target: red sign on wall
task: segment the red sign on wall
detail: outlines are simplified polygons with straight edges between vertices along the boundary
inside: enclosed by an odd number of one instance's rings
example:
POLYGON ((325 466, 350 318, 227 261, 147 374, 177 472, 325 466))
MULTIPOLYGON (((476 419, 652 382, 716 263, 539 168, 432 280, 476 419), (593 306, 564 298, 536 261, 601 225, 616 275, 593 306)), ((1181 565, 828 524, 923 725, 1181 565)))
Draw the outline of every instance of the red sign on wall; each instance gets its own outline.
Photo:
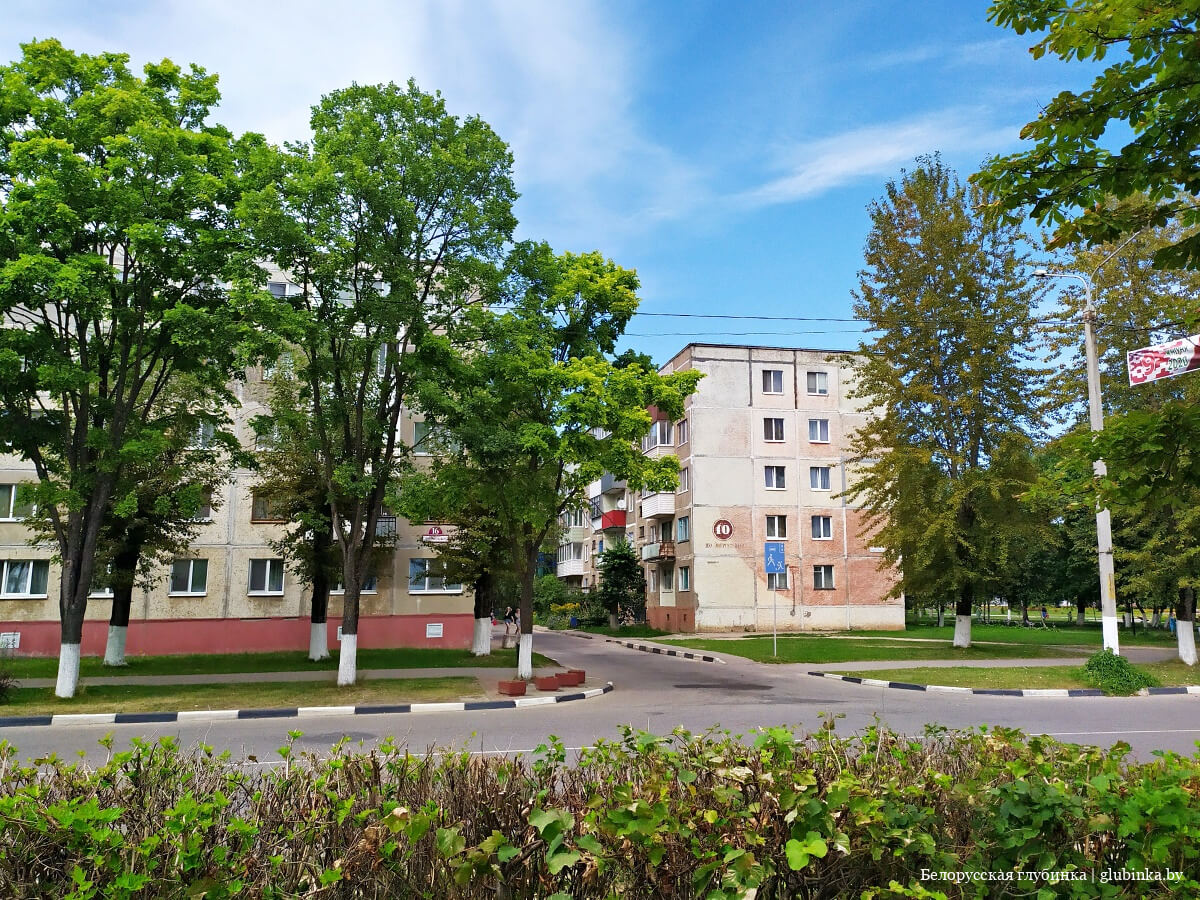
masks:
POLYGON ((724 519, 720 519, 715 522, 713 528, 714 536, 718 539, 724 541, 729 540, 732 536, 734 531, 732 523, 724 519))
POLYGON ((1200 369, 1200 334, 1133 351, 1127 352, 1127 365, 1130 385, 1139 385, 1200 369))

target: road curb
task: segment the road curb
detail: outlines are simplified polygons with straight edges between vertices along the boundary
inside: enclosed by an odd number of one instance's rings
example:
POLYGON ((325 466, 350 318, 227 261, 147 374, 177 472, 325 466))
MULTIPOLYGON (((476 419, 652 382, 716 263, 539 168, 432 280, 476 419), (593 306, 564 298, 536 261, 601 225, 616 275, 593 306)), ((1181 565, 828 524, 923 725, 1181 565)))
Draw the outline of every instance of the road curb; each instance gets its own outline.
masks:
POLYGON ((366 706, 303 707, 232 710, 204 710, 171 712, 60 714, 56 715, 0 717, 0 727, 93 725, 102 724, 168 723, 215 720, 283 718, 309 718, 325 716, 480 711, 545 706, 593 698, 614 691, 614 683, 608 682, 604 687, 560 695, 497 700, 424 703, 366 706))
POLYGON ((924 685, 909 683, 840 675, 833 673, 809 671, 810 676, 832 679, 856 684, 920 692, 1013 697, 1100 697, 1105 696, 1099 689, 974 689, 962 687, 935 685, 924 685))
POLYGON ((622 641, 609 638, 606 642, 641 651, 668 656, 683 658, 710 663, 727 664, 724 660, 714 656, 702 655, 660 647, 622 641))

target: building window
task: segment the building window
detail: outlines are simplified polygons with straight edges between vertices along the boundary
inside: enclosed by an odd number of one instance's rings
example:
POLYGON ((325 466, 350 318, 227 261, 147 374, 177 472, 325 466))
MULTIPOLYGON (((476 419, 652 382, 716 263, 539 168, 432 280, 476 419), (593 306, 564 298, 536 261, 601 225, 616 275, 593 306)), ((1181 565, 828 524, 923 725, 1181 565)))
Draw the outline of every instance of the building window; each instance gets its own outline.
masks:
POLYGON ((769 538, 778 538, 782 539, 787 537, 786 521, 786 516, 782 515, 768 515, 766 518, 766 536, 769 538))
POLYGON ((765 480, 765 485, 767 489, 781 490, 785 488, 785 466, 764 466, 765 480))
POLYGON ((690 567, 686 566, 678 567, 678 574, 677 589, 680 591, 686 591, 690 590, 690 567))
POLYGON ((29 495, 32 485, 18 483, 14 484, 0 484, 0 520, 19 520, 34 514, 36 508, 29 495))
MULTIPOLYGON (((378 588, 378 578, 376 572, 370 571, 365 577, 360 589, 361 593, 376 593, 378 588)), ((330 589, 330 594, 344 594, 344 584, 340 581, 330 589)))
POLYGON ((812 490, 823 491, 827 491, 831 490, 830 467, 826 466, 815 466, 810 468, 810 486, 812 490))
POLYGON ((662 567, 661 573, 662 577, 661 586, 661 590, 665 592, 670 592, 674 590, 674 567, 669 565, 662 567))
POLYGON ((104 566, 102 571, 99 567, 93 573, 92 581, 89 591, 89 598, 112 598, 114 593, 111 583, 111 563, 104 566))
POLYGON ((279 508, 279 503, 268 496, 256 492, 252 493, 252 507, 251 522, 284 522, 288 520, 279 508))
POLYGON ((816 540, 828 540, 832 539, 832 518, 828 516, 815 515, 811 517, 811 526, 812 538, 816 540))
POLYGON ((688 442, 688 421, 685 419, 676 424, 676 435, 677 445, 682 445, 688 442))
POLYGON ((807 393, 810 395, 828 395, 828 378, 827 373, 822 371, 814 372, 807 372, 807 393))
POLYGON ((431 423, 424 421, 418 421, 414 423, 414 431, 413 450, 416 455, 432 455, 432 442, 431 438, 432 428, 431 423))
POLYGON ((192 436, 191 443, 188 449, 197 450, 205 450, 212 448, 215 431, 215 427, 213 423, 209 422, 202 422, 197 424, 192 436))
POLYGON ((764 439, 769 442, 782 442, 784 439, 784 420, 781 418, 764 418, 763 422, 764 426, 764 439))
POLYGON ((783 394, 783 370, 765 369, 762 373, 762 389, 764 394, 783 394))
POLYGON ((44 560, 5 560, 0 566, 0 596, 8 598, 43 598, 47 596, 49 562, 44 560))
POLYGON ((375 352, 375 360, 376 376, 381 379, 386 376, 390 345, 386 343, 378 348, 375 352))
POLYGON ((638 539, 645 539, 645 526, 638 526, 638 539))
POLYGON ((270 559, 250 559, 249 590, 250 595, 282 595, 284 590, 284 560, 276 558, 270 559))
POLYGON ((605 551, 603 538, 598 541, 597 553, 602 555, 605 551))
MULTIPOLYGON (((207 590, 207 581, 208 559, 178 559, 173 562, 170 575, 169 590, 169 595, 205 595, 207 590)), ((252 560, 251 593, 255 590, 253 586, 253 562, 252 560)))
POLYGON ((786 572, 781 573, 767 573, 767 590, 788 590, 788 577, 786 572))
POLYGON ((657 523, 651 523, 649 526, 649 542, 653 543, 658 541, 659 532, 657 523))
POLYGON ((686 516, 682 516, 677 521, 677 541, 682 542, 690 540, 690 517, 686 516))
POLYGON ((813 568, 815 590, 834 590, 834 569, 833 565, 816 565, 813 568))
POLYGON ((454 583, 447 583, 440 562, 434 559, 414 558, 409 561, 409 593, 461 593, 463 585, 454 583))
POLYGON ((270 381, 278 375, 285 378, 290 379, 294 377, 294 361, 291 353, 284 352, 271 363, 264 364, 262 372, 262 377, 264 381, 270 381))
POLYGON ((580 508, 565 511, 562 516, 562 521, 566 527, 581 527, 584 523, 584 510, 580 508))
POLYGON ((671 420, 661 420, 652 424, 649 434, 643 440, 643 449, 648 450, 660 446, 673 446, 673 428, 671 420))
POLYGON ((809 433, 809 441, 815 443, 829 443, 829 419, 808 419, 809 433))
POLYGON ((689 490, 689 467, 682 467, 679 472, 679 481, 677 491, 677 493, 683 493, 689 490))
POLYGON ((209 522, 212 518, 212 490, 204 490, 199 499, 195 510, 191 517, 191 521, 196 522, 209 522))
POLYGON ((654 594, 658 593, 659 587, 659 574, 656 567, 652 566, 648 568, 647 575, 647 586, 649 593, 654 594))
POLYGON ((287 294, 287 286, 286 282, 273 281, 269 281, 267 285, 269 291, 272 296, 276 298, 284 298, 287 294))

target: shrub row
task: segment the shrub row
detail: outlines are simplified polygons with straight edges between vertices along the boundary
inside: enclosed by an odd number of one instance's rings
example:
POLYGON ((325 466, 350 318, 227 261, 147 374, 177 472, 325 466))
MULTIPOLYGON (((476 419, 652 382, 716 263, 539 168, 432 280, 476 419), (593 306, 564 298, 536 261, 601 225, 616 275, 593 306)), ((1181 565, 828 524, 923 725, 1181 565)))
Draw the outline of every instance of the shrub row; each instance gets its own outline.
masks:
POLYGON ((828 726, 798 741, 788 728, 767 729, 745 740, 722 733, 655 735, 630 731, 571 760, 555 739, 534 758, 479 758, 466 753, 412 755, 389 743, 363 754, 341 744, 324 756, 294 754, 290 742, 277 768, 243 768, 206 747, 186 753, 170 740, 137 743, 96 768, 52 758, 22 765, 14 747, 0 742, 0 897, 526 898, 774 898, 1052 896, 1200 896, 1200 758, 1165 754, 1146 764, 1127 759, 1127 746, 1108 751, 1068 745, 1007 730, 929 731, 920 739, 897 737, 876 726, 855 737, 840 737, 828 726), (1113 881, 1112 870, 1163 880, 1113 881))

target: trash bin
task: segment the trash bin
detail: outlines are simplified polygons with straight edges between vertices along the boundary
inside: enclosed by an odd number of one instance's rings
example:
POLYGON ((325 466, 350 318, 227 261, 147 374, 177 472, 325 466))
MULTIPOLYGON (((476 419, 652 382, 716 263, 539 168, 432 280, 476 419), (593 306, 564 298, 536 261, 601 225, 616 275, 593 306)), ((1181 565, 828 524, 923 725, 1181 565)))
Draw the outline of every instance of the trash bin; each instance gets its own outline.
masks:
POLYGON ((571 628, 577 628, 579 624, 578 618, 572 615, 569 619, 569 624, 571 628))

